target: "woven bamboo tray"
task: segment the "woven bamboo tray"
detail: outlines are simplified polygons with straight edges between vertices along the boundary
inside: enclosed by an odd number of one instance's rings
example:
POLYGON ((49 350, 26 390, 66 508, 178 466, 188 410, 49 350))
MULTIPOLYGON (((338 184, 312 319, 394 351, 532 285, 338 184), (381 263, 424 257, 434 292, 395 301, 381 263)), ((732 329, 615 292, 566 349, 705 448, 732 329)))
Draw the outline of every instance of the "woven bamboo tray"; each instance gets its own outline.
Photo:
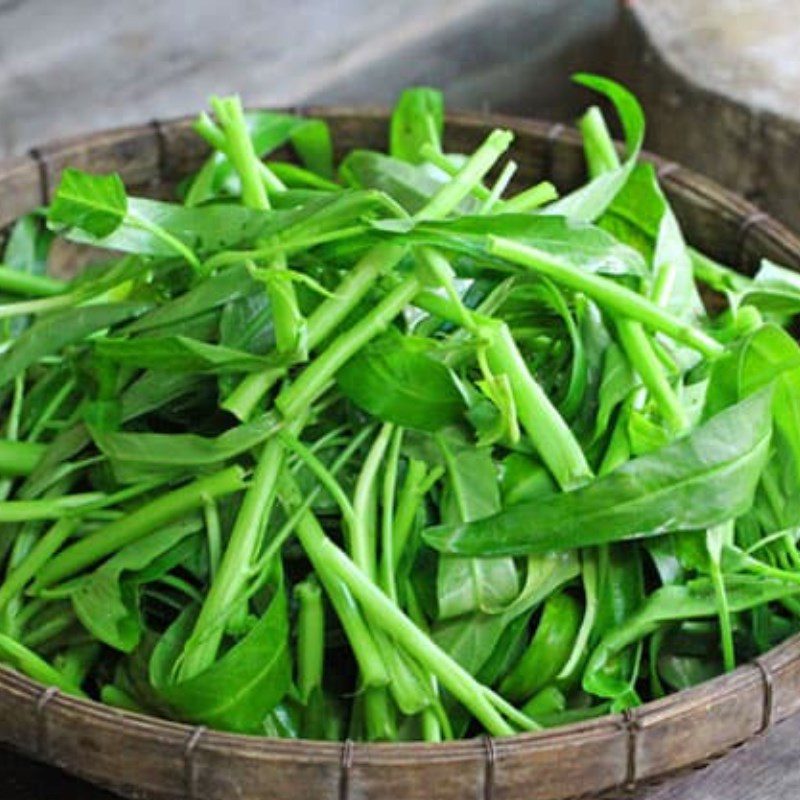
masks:
MULTIPOLYGON (((796 637, 735 672, 623 714, 543 732, 496 739, 489 737, 443 744, 399 744, 325 743, 236 736, 123 712, 91 702, 73 699, 0 666, 0 742, 129 797, 169 800, 287 800, 378 800, 549 800, 620 793, 674 771, 707 762, 800 709, 800 637, 796 637)), ((187 118, 110 131, 53 144, 0 164, 0 230, 38 205, 47 202, 63 168, 69 165, 100 172, 117 171, 137 193, 163 196, 181 178, 199 166, 207 153, 187 118)), ((706 253, 749 273, 763 256, 800 269, 800 239, 748 202, 678 165, 647 156, 655 164, 689 241, 706 253)), ((452 115, 447 120, 447 144, 452 151, 472 151, 490 127, 503 126, 517 132, 512 152, 524 181, 551 179, 563 190, 582 182, 585 170, 579 135, 573 129, 532 120, 494 116, 452 115)), ((302 111, 328 120, 338 148, 386 147, 387 113, 382 111, 311 107, 302 111)))

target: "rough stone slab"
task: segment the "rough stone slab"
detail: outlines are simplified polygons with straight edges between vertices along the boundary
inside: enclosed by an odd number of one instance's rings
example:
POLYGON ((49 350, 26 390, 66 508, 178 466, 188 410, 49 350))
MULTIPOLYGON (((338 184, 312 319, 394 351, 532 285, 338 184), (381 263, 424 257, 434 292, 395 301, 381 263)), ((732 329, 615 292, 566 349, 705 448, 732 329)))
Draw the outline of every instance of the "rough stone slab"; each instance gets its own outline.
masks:
POLYGON ((791 225, 800 226, 800 206, 797 202, 797 187, 800 183, 800 108, 797 91, 800 86, 800 3, 789 0, 630 0, 624 2, 620 35, 615 49, 615 73, 640 95, 648 115, 648 148, 702 172, 743 194, 791 225))

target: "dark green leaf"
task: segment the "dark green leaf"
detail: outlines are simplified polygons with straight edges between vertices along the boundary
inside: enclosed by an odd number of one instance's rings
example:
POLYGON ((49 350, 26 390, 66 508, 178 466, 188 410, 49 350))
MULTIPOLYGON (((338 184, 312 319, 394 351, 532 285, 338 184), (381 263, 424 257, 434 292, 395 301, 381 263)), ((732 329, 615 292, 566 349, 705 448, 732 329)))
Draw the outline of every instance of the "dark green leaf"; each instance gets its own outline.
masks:
MULTIPOLYGON (((511 558, 485 559, 471 559, 454 556, 442 556, 439 561, 437 584, 439 619, 445 619, 477 611, 490 614, 501 612, 519 593, 519 584, 515 564, 511 558)), ((442 438, 439 443, 445 455, 448 472, 446 491, 441 503, 443 521, 456 523, 478 519, 498 512, 501 508, 499 487, 490 448, 454 447, 442 438)))
MULTIPOLYGON (((584 679, 584 690, 602 696, 615 696, 621 687, 610 685, 605 673, 605 666, 615 655, 670 622, 691 619, 716 617, 718 610, 716 596, 711 582, 705 578, 685 585, 666 586, 654 592, 634 615, 617 627, 608 632, 592 653, 587 666, 584 679)), ((783 582, 779 580, 751 578, 743 576, 729 576, 725 581, 727 597, 731 613, 744 611, 797 593, 800 589, 800 584, 783 582)))
POLYGON ((139 433, 91 431, 95 442, 102 452, 114 462, 153 468, 160 467, 177 468, 190 467, 195 469, 214 465, 247 452, 263 442, 277 431, 280 426, 275 414, 267 414, 248 423, 239 425, 224 432, 213 438, 208 438, 194 434, 139 433))
POLYGON ((274 354, 272 358, 257 356, 247 352, 200 341, 183 336, 166 336, 128 339, 107 337, 98 341, 94 347, 95 352, 103 358, 123 365, 160 371, 165 370, 191 372, 201 374, 218 374, 236 372, 257 372, 288 363, 285 359, 274 354))
POLYGON ((143 314, 149 308, 149 304, 141 302, 122 302, 113 304, 102 304, 77 307, 57 312, 40 320, 18 337, 0 361, 0 387, 5 385, 30 366, 45 356, 57 353, 67 346, 81 342, 94 333, 143 314))
POLYGON ((188 518, 183 522, 159 530, 147 537, 131 544, 119 551, 104 564, 81 582, 72 596, 73 607, 82 624, 100 641, 120 651, 131 652, 137 646, 144 631, 139 605, 138 589, 142 582, 155 580, 183 561, 187 554, 185 543, 192 548, 197 545, 186 538, 201 528, 198 518, 188 518), (172 558, 165 562, 163 557, 171 552, 172 558), (156 572, 152 568, 154 562, 159 563, 156 572), (142 573, 149 568, 147 575, 142 573))
POLYGON ((175 682, 171 676, 186 639, 193 627, 197 612, 195 607, 188 607, 164 635, 153 653, 150 665, 150 681, 163 702, 174 716, 187 721, 237 733, 264 734, 267 716, 288 691, 291 681, 291 667, 289 653, 287 602, 281 581, 276 588, 272 601, 249 633, 203 672, 187 680, 175 682))
POLYGON ((521 214, 497 214, 489 216, 464 216, 442 221, 419 221, 393 220, 376 222, 373 227, 379 231, 401 235, 404 242, 435 245, 486 262, 490 262, 505 270, 509 267, 500 260, 495 260, 487 251, 487 236, 499 235, 561 257, 583 270, 604 274, 637 276, 646 274, 646 265, 640 254, 618 241, 606 231, 587 223, 572 221, 564 217, 521 214))
POLYGON ((337 384, 344 395, 361 408, 381 420, 413 429, 435 431, 461 420, 465 409, 464 401, 451 372, 444 364, 432 357, 429 344, 424 340, 390 334, 378 339, 363 349, 337 373, 337 384))
MULTIPOLYGON (((390 196, 409 213, 413 214, 421 210, 435 192, 445 183, 450 180, 448 176, 424 164, 413 164, 372 151, 355 150, 348 155, 340 166, 340 173, 345 183, 353 188, 378 190, 390 196)), ((460 202, 459 210, 463 213, 476 212, 479 204, 471 197, 460 202)))
POLYGON ((429 529, 424 536, 431 545, 444 552, 478 556, 519 555, 644 537, 666 532, 709 527, 743 514, 750 508, 758 481, 768 456, 771 433, 771 391, 763 391, 722 412, 685 437, 653 453, 631 461, 584 487, 530 504, 514 506, 501 513, 476 522, 429 529))

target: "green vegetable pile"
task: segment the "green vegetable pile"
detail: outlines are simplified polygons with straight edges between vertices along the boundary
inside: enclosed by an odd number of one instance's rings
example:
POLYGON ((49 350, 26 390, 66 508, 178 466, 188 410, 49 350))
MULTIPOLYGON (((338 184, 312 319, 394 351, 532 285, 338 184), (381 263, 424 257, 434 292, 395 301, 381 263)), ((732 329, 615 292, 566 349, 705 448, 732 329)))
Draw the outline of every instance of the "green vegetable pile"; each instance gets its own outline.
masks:
POLYGON ((493 130, 471 155, 445 152, 442 97, 430 88, 405 91, 391 117, 388 153, 353 150, 335 167, 326 123, 269 112, 244 113, 238 98, 215 99, 194 126, 214 153, 179 189, 180 203, 129 197, 120 177, 65 170, 50 207, 20 220, 9 233, 0 270, 0 660, 44 683, 117 706, 230 731, 285 737, 438 741, 486 732, 505 735, 625 709, 731 669, 800 629, 800 349, 789 331, 800 308, 800 277, 766 261, 754 277, 743 276, 688 247, 650 164, 638 162, 645 124, 637 100, 611 80, 584 75, 577 79, 609 100, 621 122, 626 148, 621 158, 597 106, 580 120, 589 175, 583 186, 560 197, 549 182, 517 186, 509 131, 493 130), (84 268, 68 283, 45 274, 69 243, 78 243, 84 268), (277 160, 289 144, 297 159, 277 160))

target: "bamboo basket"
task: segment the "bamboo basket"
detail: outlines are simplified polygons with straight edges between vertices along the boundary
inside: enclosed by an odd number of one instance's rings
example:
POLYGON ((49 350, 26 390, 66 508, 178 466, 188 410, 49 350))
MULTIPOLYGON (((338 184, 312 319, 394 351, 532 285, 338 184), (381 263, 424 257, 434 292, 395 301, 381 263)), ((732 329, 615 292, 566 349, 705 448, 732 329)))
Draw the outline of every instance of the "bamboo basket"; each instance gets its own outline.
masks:
MULTIPOLYGON (((334 743, 268 739, 227 734, 129 713, 63 695, 0 666, 0 743, 129 797, 159 800, 282 800, 300 798, 318 800, 471 800, 554 800, 582 796, 614 796, 680 769, 702 764, 753 737, 800 708, 800 635, 730 674, 627 712, 552 730, 503 738, 486 737, 443 744, 394 744, 334 743)), ((118 171, 135 192, 163 197, 178 180, 200 165, 207 152, 187 118, 119 129, 54 143, 0 164, 0 229, 48 200, 64 166, 102 172, 118 171)), ((740 197, 677 165, 646 155, 655 164, 689 241, 708 254, 749 273, 763 256, 800 269, 800 238, 740 197)), ((490 127, 503 126, 517 133, 512 152, 525 182, 549 178, 563 191, 583 181, 585 170, 579 134, 560 124, 497 116, 450 115, 445 139, 452 151, 473 151, 490 127)), ((356 147, 385 148, 388 125, 386 111, 339 108, 307 108, 300 111, 328 120, 340 151, 356 147)))

